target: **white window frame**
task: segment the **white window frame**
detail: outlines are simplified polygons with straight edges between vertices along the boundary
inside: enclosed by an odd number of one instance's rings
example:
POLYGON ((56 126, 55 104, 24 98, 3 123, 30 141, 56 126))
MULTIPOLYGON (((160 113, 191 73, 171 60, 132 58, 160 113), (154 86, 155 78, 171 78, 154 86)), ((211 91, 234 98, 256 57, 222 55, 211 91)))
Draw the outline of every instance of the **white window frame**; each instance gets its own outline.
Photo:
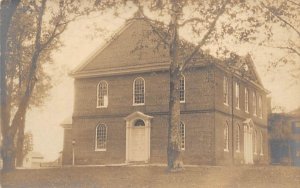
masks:
POLYGON ((223 103, 228 106, 229 104, 229 84, 228 77, 224 76, 223 81, 223 103))
POLYGON ((229 127, 227 122, 226 121, 223 133, 224 135, 224 150, 225 152, 229 152, 229 127))
POLYGON ((235 107, 236 109, 240 109, 240 85, 237 81, 235 84, 235 107))
POLYGON ((248 113, 249 113, 249 93, 248 88, 245 88, 245 112, 248 113))
POLYGON ((237 126, 236 141, 236 145, 237 143, 236 148, 236 152, 238 152, 239 154, 240 150, 240 127, 238 124, 237 126))
POLYGON ((253 137, 253 148, 254 146, 253 150, 255 155, 257 155, 257 132, 258 131, 254 130, 253 135, 254 139, 253 137))
POLYGON ((260 154, 261 156, 264 155, 263 152, 263 134, 261 130, 260 133, 260 154))
POLYGON ((185 134, 186 136, 185 132, 186 134, 185 124, 182 122, 180 122, 179 132, 180 138, 180 146, 181 150, 185 150, 185 136, 186 138, 185 134), (183 139, 182 137, 183 135, 183 139))
POLYGON ((180 80, 179 93, 180 103, 185 103, 185 84, 186 86, 185 80, 185 76, 183 75, 180 76, 180 80), (183 93, 183 101, 181 98, 181 93, 183 93), (183 82, 183 89, 182 86, 182 80, 183 82))
POLYGON ((104 80, 102 80, 98 83, 97 88, 97 103, 96 107, 99 108, 107 108, 108 106, 108 83, 104 80), (101 98, 103 98, 99 95, 102 94, 102 91, 99 90, 101 89, 100 86, 101 84, 105 84, 106 88, 106 93, 104 94, 103 99, 99 99, 101 98), (99 100, 103 100, 103 105, 101 105, 101 101, 99 100))
POLYGON ((138 77, 134 79, 133 84, 133 106, 136 106, 145 105, 145 96, 146 86, 144 78, 140 77, 138 77), (137 80, 139 80, 140 78, 143 82, 143 89, 144 87, 143 96, 143 103, 136 103, 135 98, 135 93, 136 95, 135 91, 136 87, 135 89, 135 84, 137 80))
POLYGON ((257 116, 257 95, 255 91, 253 91, 253 102, 252 100, 253 106, 253 115, 256 116, 257 116))
POLYGON ((95 142, 95 151, 106 151, 107 145, 107 127, 106 125, 101 123, 102 124, 98 124, 96 127, 95 142), (105 138, 104 143, 105 141, 104 146, 106 147, 102 148, 98 148, 98 128, 99 128, 101 127, 105 127, 105 135, 104 133, 105 138))

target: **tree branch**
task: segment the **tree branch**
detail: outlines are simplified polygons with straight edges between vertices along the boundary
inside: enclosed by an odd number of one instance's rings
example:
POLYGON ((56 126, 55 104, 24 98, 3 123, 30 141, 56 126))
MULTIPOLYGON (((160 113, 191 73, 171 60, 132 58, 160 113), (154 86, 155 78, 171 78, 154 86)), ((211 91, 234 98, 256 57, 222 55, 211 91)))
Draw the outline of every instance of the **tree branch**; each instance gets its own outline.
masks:
POLYGON ((261 3, 264 8, 265 8, 270 12, 281 21, 283 22, 291 28, 300 36, 300 31, 296 30, 298 29, 296 28, 291 24, 280 16, 274 11, 269 7, 267 6, 263 3, 261 3))
POLYGON ((291 0, 286 0, 289 2, 295 5, 300 6, 300 3, 297 3, 291 0))
POLYGON ((181 27, 182 27, 191 22, 203 22, 203 20, 199 18, 195 17, 193 18, 191 18, 186 20, 180 24, 177 24, 181 27))
POLYGON ((213 21, 210 25, 209 29, 208 30, 205 34, 202 39, 198 44, 193 51, 184 62, 181 67, 180 70, 180 71, 184 71, 186 67, 191 61, 196 54, 197 54, 199 50, 205 43, 208 38, 215 28, 216 24, 220 17, 225 12, 225 8, 227 4, 228 4, 230 0, 226 0, 223 4, 218 13, 213 21))
POLYGON ((28 81, 26 85, 26 89, 22 97, 16 113, 12 121, 11 130, 12 133, 15 134, 20 124, 19 122, 21 121, 22 115, 23 114, 25 113, 28 106, 31 95, 35 85, 36 79, 35 77, 37 66, 38 61, 41 50, 41 36, 42 30, 43 18, 46 6, 46 4, 47 0, 42 0, 37 20, 37 31, 35 39, 35 44, 34 51, 33 55, 31 59, 31 64, 28 77, 28 81))
POLYGON ((294 48, 286 46, 276 46, 262 45, 261 43, 261 46, 263 46, 271 48, 283 49, 291 51, 299 56, 300 56, 300 52, 294 48))

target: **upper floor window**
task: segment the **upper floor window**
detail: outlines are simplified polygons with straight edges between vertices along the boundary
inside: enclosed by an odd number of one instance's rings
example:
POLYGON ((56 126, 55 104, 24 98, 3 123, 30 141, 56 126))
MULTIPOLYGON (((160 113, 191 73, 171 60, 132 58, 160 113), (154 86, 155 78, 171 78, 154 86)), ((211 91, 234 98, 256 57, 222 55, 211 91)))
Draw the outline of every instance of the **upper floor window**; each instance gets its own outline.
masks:
POLYGON ((258 113, 260 118, 262 118, 262 97, 260 94, 258 97, 258 113))
POLYGON ((133 104, 136 105, 141 105, 145 104, 145 82, 143 78, 139 77, 134 80, 133 87, 133 104))
POLYGON ((257 131, 255 130, 253 134, 253 146, 254 154, 257 154, 257 131))
POLYGON ((180 144, 181 150, 185 150, 185 124, 182 122, 180 122, 180 127, 179 131, 180 135, 180 144))
POLYGON ((240 94, 239 90, 240 92, 240 87, 239 83, 236 82, 235 87, 235 105, 236 109, 240 109, 240 99, 239 101, 240 97, 240 94))
POLYGON ((229 151, 229 127, 227 123, 227 121, 224 127, 224 151, 229 151))
POLYGON ((257 98, 255 90, 253 93, 253 115, 257 115, 257 98))
POLYGON ((180 102, 184 103, 185 101, 185 77, 182 75, 181 74, 180 81, 179 94, 180 102))
POLYGON ((261 130, 260 135, 260 155, 263 155, 263 134, 261 130))
POLYGON ((108 85, 106 81, 100 81, 97 87, 97 108, 106 107, 108 106, 108 85))
POLYGON ((106 125, 102 124, 101 124, 96 127, 96 143, 95 150, 98 151, 104 151, 106 150, 107 136, 107 129, 106 125))
POLYGON ((229 95, 229 86, 228 79, 225 75, 223 81, 223 103, 227 105, 228 105, 229 95))
POLYGON ((249 93, 247 88, 245 88, 245 112, 247 112, 248 114, 249 110, 249 93))
POLYGON ((240 152, 240 127, 238 124, 236 134, 236 152, 240 152))

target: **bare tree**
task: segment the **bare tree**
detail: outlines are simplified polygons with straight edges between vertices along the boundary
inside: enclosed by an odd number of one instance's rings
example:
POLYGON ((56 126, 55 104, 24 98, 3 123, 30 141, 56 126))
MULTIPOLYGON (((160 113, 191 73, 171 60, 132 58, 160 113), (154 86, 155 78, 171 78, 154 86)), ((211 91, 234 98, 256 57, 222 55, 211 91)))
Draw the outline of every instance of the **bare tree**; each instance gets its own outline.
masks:
POLYGON ((75 0, 55 0, 51 1, 45 0, 3 0, 1 3, 1 96, 1 131, 3 137, 1 153, 3 158, 3 171, 9 171, 15 168, 16 151, 18 154, 18 165, 22 165, 25 121, 27 110, 31 107, 39 106, 44 100, 48 90, 51 88, 51 80, 44 68, 44 64, 52 62, 51 56, 53 52, 62 46, 61 35, 67 28, 68 24, 83 15, 88 15, 94 11, 104 12, 108 8, 117 7, 120 5, 124 5, 125 1, 112 1, 106 0, 102 1, 90 0, 85 1, 75 0), (14 142, 17 138, 17 149, 14 142))

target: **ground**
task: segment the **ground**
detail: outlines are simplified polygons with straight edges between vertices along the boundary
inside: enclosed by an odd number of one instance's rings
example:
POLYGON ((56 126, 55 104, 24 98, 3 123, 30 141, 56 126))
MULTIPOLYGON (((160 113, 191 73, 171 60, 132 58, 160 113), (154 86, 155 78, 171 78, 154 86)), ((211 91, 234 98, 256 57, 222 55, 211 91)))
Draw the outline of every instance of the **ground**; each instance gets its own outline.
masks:
POLYGON ((167 173, 166 167, 140 166, 121 166, 117 167, 73 167, 46 169, 17 170, 13 172, 1 175, 1 183, 3 188, 8 187, 69 187, 73 188, 78 187, 130 187, 145 188, 152 187, 165 188, 170 187, 174 188, 189 187, 210 187, 240 187, 244 188, 251 187, 259 188, 266 187, 273 187, 271 188, 281 187, 285 188, 292 187, 299 187, 300 181, 300 168, 279 166, 262 166, 258 167, 248 166, 233 166, 235 167, 214 166, 186 167, 183 171, 174 173, 167 173))

